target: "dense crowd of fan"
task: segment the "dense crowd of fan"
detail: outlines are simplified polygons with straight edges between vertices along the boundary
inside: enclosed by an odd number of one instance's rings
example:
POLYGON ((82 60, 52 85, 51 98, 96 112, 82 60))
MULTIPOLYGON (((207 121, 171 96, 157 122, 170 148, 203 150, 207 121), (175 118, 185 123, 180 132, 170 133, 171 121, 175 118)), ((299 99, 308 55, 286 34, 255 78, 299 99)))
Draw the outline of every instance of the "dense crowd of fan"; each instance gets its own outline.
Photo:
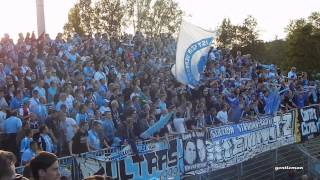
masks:
POLYGON ((0 149, 11 151, 19 158, 19 164, 25 165, 41 150, 64 156, 82 153, 110 147, 118 147, 124 144, 130 144, 133 150, 138 155, 135 142, 139 140, 145 140, 140 135, 169 113, 174 112, 172 119, 156 133, 151 135, 148 139, 157 139, 172 134, 184 133, 189 130, 202 129, 206 127, 251 120, 260 115, 270 115, 313 104, 319 103, 319 91, 316 82, 310 81, 306 73, 297 73, 293 66, 287 76, 274 65, 263 65, 252 59, 250 55, 242 55, 239 50, 234 58, 229 50, 213 48, 209 51, 206 66, 199 85, 193 89, 177 82, 171 72, 171 66, 175 60, 176 41, 172 36, 165 34, 158 37, 145 37, 139 32, 133 36, 126 34, 122 36, 108 36, 104 34, 86 35, 80 36, 76 34, 63 39, 63 34, 58 34, 54 40, 47 35, 43 35, 38 38, 28 33, 25 38, 21 33, 16 43, 6 34, 0 42, 0 126, 1 137, 0 142, 0 149))

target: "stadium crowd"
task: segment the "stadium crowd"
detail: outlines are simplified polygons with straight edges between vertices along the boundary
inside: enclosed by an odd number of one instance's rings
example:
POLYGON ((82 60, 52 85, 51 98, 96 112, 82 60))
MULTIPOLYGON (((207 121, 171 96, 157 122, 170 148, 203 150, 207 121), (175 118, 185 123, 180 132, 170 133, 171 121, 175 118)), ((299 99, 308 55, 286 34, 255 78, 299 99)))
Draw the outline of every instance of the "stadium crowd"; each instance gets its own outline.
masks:
POLYGON ((278 112, 284 112, 294 108, 299 108, 312 104, 319 103, 320 92, 316 83, 308 79, 307 73, 298 73, 293 66, 287 75, 274 65, 264 65, 257 62, 249 55, 242 55, 239 50, 234 57, 230 50, 211 48, 208 54, 206 66, 199 85, 193 89, 176 81, 171 72, 171 66, 175 60, 176 41, 172 36, 165 34, 158 37, 145 37, 138 31, 134 36, 126 34, 122 36, 99 34, 80 36, 76 34, 65 39, 61 33, 52 40, 47 34, 36 38, 34 34, 20 34, 16 44, 7 34, 2 39, 0 43, 0 125, 1 140, 0 149, 12 152, 18 157, 18 164, 24 165, 29 163, 39 150, 54 153, 59 157, 128 144, 132 146, 134 152, 138 155, 135 142, 139 140, 145 140, 140 135, 169 113, 174 112, 172 119, 156 133, 151 135, 148 139, 155 139, 172 134, 184 133, 190 130, 244 121, 249 121, 260 115, 273 115, 278 112))

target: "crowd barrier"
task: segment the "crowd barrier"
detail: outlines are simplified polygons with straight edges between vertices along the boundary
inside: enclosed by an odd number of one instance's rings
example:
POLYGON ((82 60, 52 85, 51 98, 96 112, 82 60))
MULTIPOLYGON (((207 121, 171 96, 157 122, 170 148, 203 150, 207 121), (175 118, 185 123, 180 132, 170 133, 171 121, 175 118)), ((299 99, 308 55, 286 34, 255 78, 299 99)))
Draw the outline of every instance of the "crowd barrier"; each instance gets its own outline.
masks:
POLYGON ((319 135, 320 130, 319 113, 320 105, 314 105, 299 109, 295 109, 285 113, 274 116, 261 116, 249 121, 243 121, 238 124, 233 124, 216 127, 211 127, 201 130, 197 130, 166 139, 162 139, 158 141, 148 141, 136 143, 138 150, 143 159, 142 161, 138 160, 132 152, 129 144, 120 148, 106 149, 99 151, 85 153, 78 156, 66 157, 60 160, 60 170, 67 176, 78 179, 92 175, 99 171, 115 179, 173 179, 178 180, 184 177, 199 175, 216 171, 238 164, 255 157, 262 153, 288 145, 305 141, 319 135))

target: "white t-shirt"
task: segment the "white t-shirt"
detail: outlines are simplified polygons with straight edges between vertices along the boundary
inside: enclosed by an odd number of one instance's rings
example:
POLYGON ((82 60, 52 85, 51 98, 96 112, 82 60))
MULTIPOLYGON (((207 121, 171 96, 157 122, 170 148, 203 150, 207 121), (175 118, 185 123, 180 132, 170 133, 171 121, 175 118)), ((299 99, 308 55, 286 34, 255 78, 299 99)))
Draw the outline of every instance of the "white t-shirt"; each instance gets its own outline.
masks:
POLYGON ((173 121, 174 126, 177 132, 180 133, 185 133, 186 131, 184 123, 185 119, 183 118, 175 118, 173 121))
POLYGON ((219 120, 224 123, 227 123, 228 121, 228 115, 226 111, 222 111, 222 110, 218 112, 217 116, 218 120, 219 120))

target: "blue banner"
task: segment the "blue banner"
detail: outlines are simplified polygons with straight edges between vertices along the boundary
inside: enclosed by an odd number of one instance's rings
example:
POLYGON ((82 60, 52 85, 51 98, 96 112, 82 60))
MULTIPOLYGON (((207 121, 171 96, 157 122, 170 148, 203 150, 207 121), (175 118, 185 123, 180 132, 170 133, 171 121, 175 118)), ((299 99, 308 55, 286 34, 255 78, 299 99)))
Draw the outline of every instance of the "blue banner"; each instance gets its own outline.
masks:
POLYGON ((243 122, 239 124, 223 126, 223 127, 212 128, 209 130, 211 139, 208 139, 206 146, 207 150, 208 171, 213 171, 231 166, 247 160, 261 153, 287 145, 295 143, 294 132, 294 113, 292 112, 279 116, 273 116, 275 117, 267 116, 253 121, 243 122))

